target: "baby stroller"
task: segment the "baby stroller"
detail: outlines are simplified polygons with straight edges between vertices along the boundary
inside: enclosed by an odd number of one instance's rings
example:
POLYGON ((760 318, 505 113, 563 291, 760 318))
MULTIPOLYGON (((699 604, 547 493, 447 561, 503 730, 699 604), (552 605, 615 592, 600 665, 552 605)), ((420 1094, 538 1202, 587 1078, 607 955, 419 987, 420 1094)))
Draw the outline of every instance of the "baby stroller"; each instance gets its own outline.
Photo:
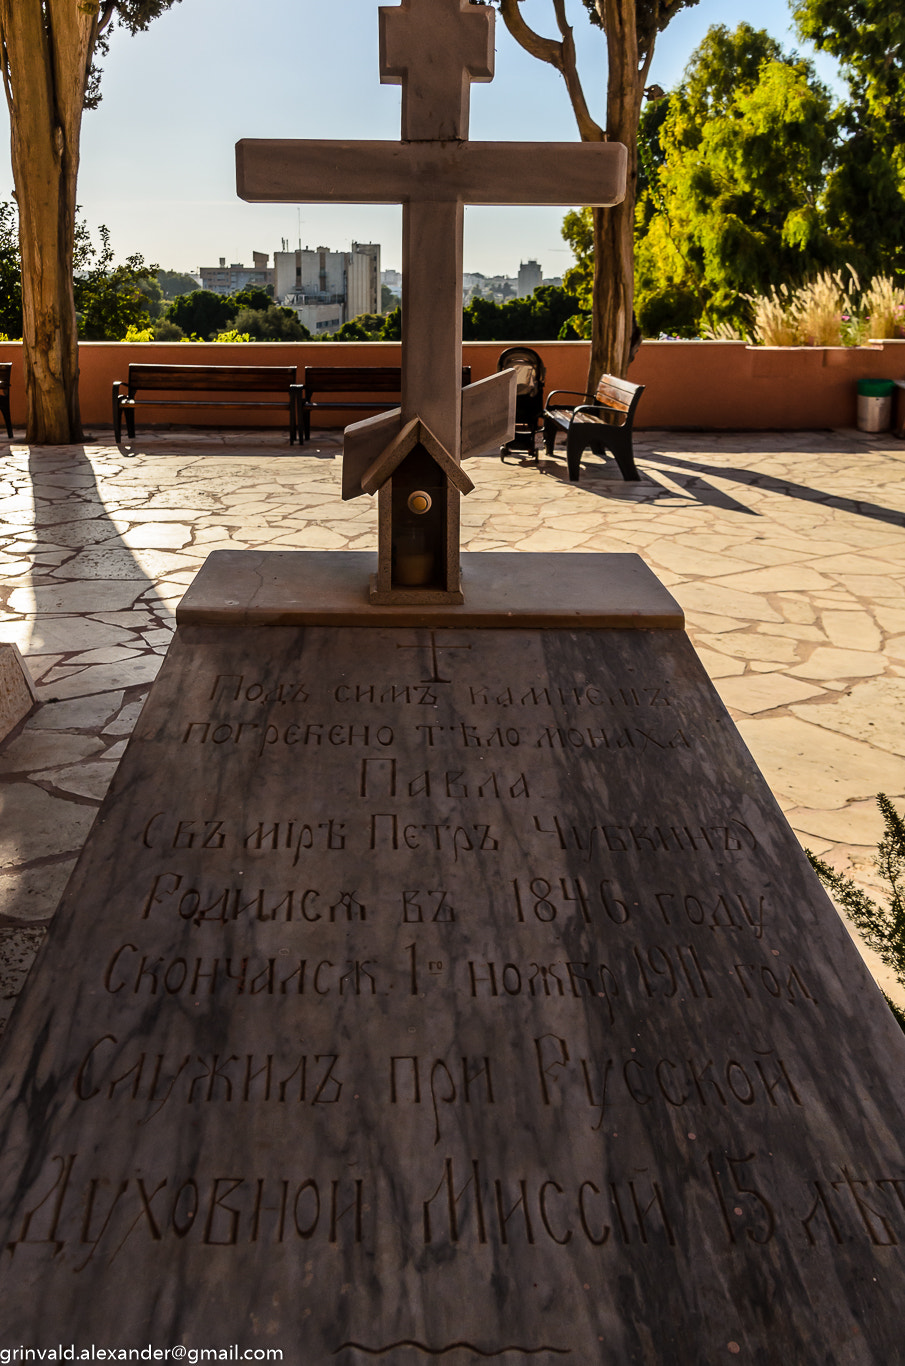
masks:
POLYGON ((522 451, 537 460, 536 444, 539 424, 544 407, 545 366, 540 355, 528 346, 515 346, 506 349, 498 359, 497 370, 515 369, 517 377, 515 435, 512 441, 501 447, 500 457, 505 463, 506 455, 522 451))

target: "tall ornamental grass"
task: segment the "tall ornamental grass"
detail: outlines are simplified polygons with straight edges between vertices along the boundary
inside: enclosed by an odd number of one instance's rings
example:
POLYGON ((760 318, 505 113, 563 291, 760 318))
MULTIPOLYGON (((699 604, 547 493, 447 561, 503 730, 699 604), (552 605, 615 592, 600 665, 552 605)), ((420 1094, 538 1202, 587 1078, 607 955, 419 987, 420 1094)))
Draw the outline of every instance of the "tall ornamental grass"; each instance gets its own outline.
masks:
POLYGON ((856 271, 848 265, 847 276, 841 271, 825 271, 796 288, 783 284, 772 286, 764 293, 745 296, 753 311, 753 341, 766 346, 825 346, 858 345, 870 339, 883 339, 905 336, 905 289, 888 276, 877 276, 862 290, 856 271))

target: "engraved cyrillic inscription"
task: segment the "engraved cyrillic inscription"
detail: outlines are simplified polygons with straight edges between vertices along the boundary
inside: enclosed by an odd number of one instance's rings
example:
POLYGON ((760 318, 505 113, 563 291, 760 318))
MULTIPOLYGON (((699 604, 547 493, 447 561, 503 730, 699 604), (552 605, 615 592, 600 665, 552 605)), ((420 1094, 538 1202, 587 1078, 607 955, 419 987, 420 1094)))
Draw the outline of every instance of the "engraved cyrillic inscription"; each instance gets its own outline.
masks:
POLYGON ((672 853, 685 855, 737 853, 756 850, 759 845, 755 836, 744 821, 732 816, 709 823, 672 823, 662 819, 655 824, 625 825, 616 821, 577 825, 560 818, 557 812, 532 813, 532 828, 538 834, 551 840, 559 849, 583 855, 588 861, 596 855, 633 853, 652 854, 672 853))
POLYGON ((118 1179, 100 1175, 87 1176, 80 1162, 77 1182, 72 1180, 78 1153, 52 1159, 53 1174, 49 1188, 37 1191, 5 1247, 13 1260, 19 1246, 46 1243, 57 1253, 70 1250, 72 1271, 79 1274, 98 1255, 108 1266, 127 1249, 143 1242, 186 1241, 205 1248, 300 1240, 349 1245, 373 1243, 372 1207, 363 1178, 350 1179, 347 1175, 294 1178, 250 1177, 235 1174, 151 1177, 128 1176, 118 1179))
POLYGON ((607 689, 592 685, 565 687, 555 685, 533 686, 527 689, 511 686, 501 688, 497 685, 482 684, 468 686, 467 699, 474 706, 564 707, 568 708, 597 707, 662 707, 672 705, 668 686, 646 686, 613 688, 607 689))
POLYGON ((563 1037, 548 1033, 533 1040, 539 1095, 544 1106, 567 1105, 570 1109, 589 1110, 589 1126, 594 1133, 626 1107, 627 1102, 642 1108, 652 1105, 675 1110, 720 1110, 756 1107, 801 1107, 804 1103, 784 1060, 771 1050, 744 1056, 675 1056, 634 1053, 629 1057, 586 1057, 563 1037))
POLYGON ((94 1041, 87 1049, 75 1075, 73 1087, 79 1101, 106 1100, 129 1100, 147 1108, 139 1122, 144 1125, 171 1101, 192 1104, 264 1102, 317 1105, 338 1103, 343 1093, 344 1083, 337 1071, 344 1068, 337 1053, 300 1054, 290 1067, 272 1054, 212 1054, 207 1056, 189 1052, 180 1057, 121 1045, 116 1035, 108 1034, 94 1041))
POLYGON ((524 772, 499 773, 493 770, 477 769, 423 770, 414 773, 401 771, 394 758, 378 758, 362 758, 359 791, 360 797, 438 797, 442 799, 489 799, 502 800, 530 797, 529 781, 524 772))
POLYGON ((521 924, 537 922, 546 923, 578 916, 585 922, 620 926, 653 920, 667 926, 675 924, 701 926, 711 930, 751 931, 758 940, 764 936, 765 897, 739 890, 695 894, 675 891, 655 891, 645 886, 642 894, 636 889, 628 891, 609 877, 593 881, 578 877, 551 875, 517 878, 512 882, 517 922, 521 924))
POLYGON ((232 745, 254 751, 259 757, 274 747, 381 747, 385 748, 394 745, 395 733, 392 726, 373 726, 366 724, 328 724, 324 722, 294 723, 284 726, 247 721, 227 721, 218 719, 188 721, 182 735, 182 744, 197 746, 217 746, 232 745))

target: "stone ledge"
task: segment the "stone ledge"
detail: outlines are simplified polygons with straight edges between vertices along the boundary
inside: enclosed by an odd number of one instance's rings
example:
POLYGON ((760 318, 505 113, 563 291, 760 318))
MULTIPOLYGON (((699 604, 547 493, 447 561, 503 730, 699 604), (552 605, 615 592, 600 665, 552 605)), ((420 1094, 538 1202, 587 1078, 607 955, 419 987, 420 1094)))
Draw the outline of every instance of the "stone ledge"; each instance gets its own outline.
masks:
POLYGON ((462 556, 464 604, 448 606, 372 605, 368 599, 369 574, 376 566, 376 555, 369 552, 272 551, 213 551, 177 608, 177 624, 404 626, 474 628, 629 628, 684 629, 684 612, 638 554, 568 554, 504 552, 466 553, 462 556))

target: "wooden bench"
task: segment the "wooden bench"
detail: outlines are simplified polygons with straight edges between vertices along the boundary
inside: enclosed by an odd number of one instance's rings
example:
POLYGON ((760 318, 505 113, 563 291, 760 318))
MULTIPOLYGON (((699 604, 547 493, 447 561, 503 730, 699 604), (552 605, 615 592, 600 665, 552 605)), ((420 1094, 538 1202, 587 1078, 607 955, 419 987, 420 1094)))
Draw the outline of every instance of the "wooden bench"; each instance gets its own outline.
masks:
POLYGON ((614 455, 624 480, 637 480, 641 477, 633 460, 632 431, 635 411, 645 387, 605 374, 601 379, 593 398, 570 391, 555 391, 549 395, 543 417, 545 450, 548 456, 552 454, 557 432, 566 431, 567 462, 570 481, 578 482, 581 456, 586 447, 601 456, 607 449, 614 455), (562 396, 578 399, 578 404, 556 402, 562 396))
POLYGON ((12 362, 0 363, 0 412, 5 420, 8 438, 12 440, 14 435, 10 415, 10 391, 12 362))
POLYGON ((138 404, 171 407, 281 408, 288 411, 290 443, 295 442, 298 432, 298 417, 294 392, 297 371, 295 366, 229 366, 129 364, 127 382, 117 380, 113 385, 113 422, 116 442, 120 443, 122 418, 125 414, 128 437, 135 438, 135 409, 138 404), (190 399, 155 396, 185 391, 200 395, 190 399), (236 394, 273 394, 270 399, 239 399, 236 394), (136 398, 138 391, 154 393, 155 397, 136 398), (214 393, 225 397, 212 398, 214 393))
MULTIPOLYGON (((302 427, 301 441, 310 439, 311 413, 326 409, 373 410, 398 408, 401 398, 402 376, 401 367, 367 367, 305 366, 303 383, 292 387, 302 427), (385 394, 394 396, 386 399, 354 400, 348 397, 353 394, 385 394)), ((462 366, 462 387, 471 382, 471 366, 462 366)))

